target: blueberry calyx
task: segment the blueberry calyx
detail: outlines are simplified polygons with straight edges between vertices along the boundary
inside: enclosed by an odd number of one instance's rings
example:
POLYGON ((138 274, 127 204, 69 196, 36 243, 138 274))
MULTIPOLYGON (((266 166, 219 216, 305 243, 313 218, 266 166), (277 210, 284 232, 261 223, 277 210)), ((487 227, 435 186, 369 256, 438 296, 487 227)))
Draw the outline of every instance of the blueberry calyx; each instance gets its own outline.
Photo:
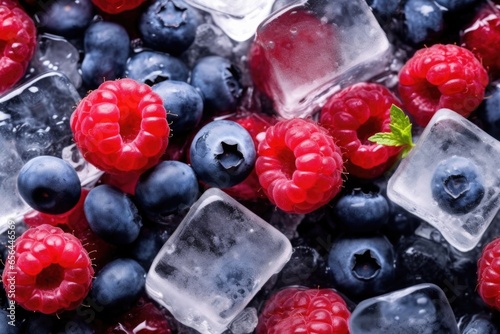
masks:
POLYGON ((377 258, 373 256, 369 249, 367 249, 363 252, 355 253, 352 262, 352 272, 355 277, 361 280, 370 280, 376 277, 380 273, 381 266, 377 258))
POLYGON ((165 27, 174 28, 179 28, 181 25, 186 24, 187 14, 187 6, 182 6, 178 3, 173 0, 169 0, 165 2, 162 2, 160 6, 156 9, 155 13, 161 21, 165 27))
POLYGON ((463 175, 450 175, 449 177, 444 180, 444 189, 449 195, 455 199, 456 199, 463 195, 469 190, 470 190, 470 186, 469 182, 465 176, 463 175))
POLYGON ((244 159, 243 155, 238 148, 238 144, 230 144, 222 141, 220 147, 222 152, 216 155, 216 158, 219 163, 224 169, 229 171, 237 169, 237 167, 241 165, 244 159))

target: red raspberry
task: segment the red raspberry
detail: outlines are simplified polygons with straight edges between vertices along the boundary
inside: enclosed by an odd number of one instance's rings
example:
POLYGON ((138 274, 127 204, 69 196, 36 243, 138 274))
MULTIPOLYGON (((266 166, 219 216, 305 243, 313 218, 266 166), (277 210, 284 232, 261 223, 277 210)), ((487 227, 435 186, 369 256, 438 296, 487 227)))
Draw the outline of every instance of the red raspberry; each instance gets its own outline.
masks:
POLYGON ((442 108, 448 108, 463 116, 467 117, 477 108, 484 98, 485 89, 488 83, 488 74, 477 58, 468 49, 450 44, 436 44, 430 47, 418 50, 413 57, 408 60, 399 73, 399 93, 405 108, 414 118, 417 124, 421 126, 426 126, 436 111, 442 108))
POLYGON ((142 84, 130 79, 120 79, 120 80, 104 82, 81 101, 72 116, 70 122, 76 143, 86 160, 106 172, 117 174, 127 172, 133 172, 140 173, 157 164, 168 145, 168 139, 170 131, 166 118, 166 112, 161 99, 148 85, 142 84))
POLYGON ((462 42, 462 46, 472 51, 490 73, 497 78, 500 74, 500 57, 498 57, 498 50, 497 46, 500 45, 500 10, 497 6, 493 6, 490 2, 480 7, 480 9, 471 23, 464 30, 461 37, 462 42))
POLYGON ((256 334, 282 334, 305 333, 330 334, 345 334, 349 333, 348 326, 348 321, 350 313, 343 298, 334 291, 329 289, 311 289, 299 287, 290 287, 281 290, 272 296, 266 303, 260 315, 256 330, 256 334))
POLYGON ((485 246, 481 255, 478 261, 478 292, 484 302, 490 306, 500 310, 500 238, 497 238, 485 246))
MULTIPOLYGON (((257 151, 259 143, 258 139, 264 135, 267 128, 276 123, 276 119, 270 116, 253 112, 243 112, 245 113, 240 113, 229 118, 242 126, 249 132, 253 139, 257 151)), ((262 190, 256 173, 254 168, 248 177, 238 184, 232 187, 223 189, 224 191, 234 198, 241 200, 249 201, 261 199, 265 199, 266 197, 262 190)))
POLYGON ((381 175, 394 164, 401 149, 393 146, 386 146, 367 141, 369 137, 379 132, 390 132, 390 109, 392 104, 400 107, 401 103, 385 86, 373 83, 360 83, 351 86, 331 96, 320 112, 320 124, 329 130, 336 142, 341 148, 346 159, 346 169, 348 173, 361 178, 374 178, 381 175))
POLYGON ((36 46, 36 29, 33 21, 19 6, 16 1, 6 0, 0 0, 0 93, 4 92, 15 85, 22 77, 34 53, 36 46))
POLYGON ((93 4, 103 11, 109 14, 117 14, 126 11, 134 9, 138 7, 147 0, 92 0, 93 4))
POLYGON ((273 126, 268 128, 263 139, 260 143, 258 149, 258 156, 255 166, 259 181, 270 201, 284 211, 294 213, 310 213, 328 202, 339 192, 342 185, 342 175, 343 163, 340 150, 325 129, 312 121, 298 118, 281 121, 273 126))
POLYGON ((6 291, 14 291, 12 299, 25 309, 50 314, 77 308, 87 295, 90 289, 92 277, 94 273, 88 253, 77 238, 69 233, 65 233, 62 229, 45 224, 27 230, 15 241, 15 263, 8 262, 3 273, 3 281, 6 291), (14 281, 15 290, 10 287, 14 281))

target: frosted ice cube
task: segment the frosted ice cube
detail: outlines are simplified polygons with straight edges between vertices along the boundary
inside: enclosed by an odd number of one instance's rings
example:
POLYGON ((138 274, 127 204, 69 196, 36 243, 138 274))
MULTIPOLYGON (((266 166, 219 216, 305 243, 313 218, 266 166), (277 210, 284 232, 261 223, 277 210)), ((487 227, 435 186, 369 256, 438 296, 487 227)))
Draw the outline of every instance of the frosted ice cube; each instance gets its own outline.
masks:
POLYGON ((226 0, 185 0, 191 5, 211 13, 214 22, 230 37, 236 41, 243 41, 247 40, 254 35, 257 27, 270 13, 275 0, 234 0, 230 1, 226 0))
POLYGON ((222 333, 238 315, 272 275, 280 271, 291 256, 292 248, 288 239, 273 227, 219 189, 211 188, 204 193, 192 207, 184 219, 157 255, 147 276, 146 283, 146 290, 151 297, 167 308, 178 321, 203 333, 212 334, 222 333))
POLYGON ((391 55, 391 45, 366 2, 362 0, 311 0, 298 1, 275 12, 258 27, 250 52, 250 66, 256 66, 257 85, 273 100, 275 108, 280 115, 286 118, 309 116, 332 94, 343 87, 353 83, 366 80, 379 74, 387 69, 391 55))
POLYGON ((8 220, 15 220, 29 208, 21 199, 17 189, 17 175, 23 164, 28 160, 36 156, 43 155, 61 156, 62 149, 72 143, 72 135, 69 124, 69 119, 80 98, 79 94, 66 76, 57 72, 49 72, 32 79, 18 87, 0 96, 0 145, 2 149, 0 155, 0 203, 0 231, 6 228, 8 220))
POLYGON ((350 332, 354 334, 382 333, 389 334, 458 334, 459 331, 453 311, 443 291, 436 285, 426 283, 417 285, 380 296, 364 300, 357 305, 350 318, 349 322, 350 332))
POLYGON ((401 163, 389 181, 387 193, 392 201, 434 226, 452 246, 465 253, 475 247, 497 212, 500 206, 500 143, 468 120, 448 109, 441 109, 434 116, 421 135, 415 147, 401 163), (437 183, 432 181, 438 170, 447 170, 443 188, 449 195, 445 198, 452 199, 449 203, 456 204, 460 202, 469 204, 462 207, 454 208, 442 201, 439 196, 433 196, 433 188, 437 183), (476 171, 470 175, 464 176, 447 167, 445 161, 457 161, 458 159, 469 162, 469 169, 476 171), (474 179, 482 188, 482 196, 470 197, 475 200, 469 201, 467 196, 476 194, 477 188, 469 186, 474 179))

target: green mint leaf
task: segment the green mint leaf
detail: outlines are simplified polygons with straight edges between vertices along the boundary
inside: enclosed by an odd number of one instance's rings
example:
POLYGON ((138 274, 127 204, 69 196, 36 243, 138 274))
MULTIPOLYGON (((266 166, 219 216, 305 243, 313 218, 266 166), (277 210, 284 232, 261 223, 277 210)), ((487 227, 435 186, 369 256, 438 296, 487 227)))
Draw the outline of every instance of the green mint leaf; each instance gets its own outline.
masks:
POLYGON ((390 111, 390 119, 391 121, 389 125, 391 132, 380 132, 368 138, 368 140, 386 146, 403 146, 402 157, 405 157, 414 146, 411 133, 412 125, 407 115, 398 107, 392 104, 390 111))

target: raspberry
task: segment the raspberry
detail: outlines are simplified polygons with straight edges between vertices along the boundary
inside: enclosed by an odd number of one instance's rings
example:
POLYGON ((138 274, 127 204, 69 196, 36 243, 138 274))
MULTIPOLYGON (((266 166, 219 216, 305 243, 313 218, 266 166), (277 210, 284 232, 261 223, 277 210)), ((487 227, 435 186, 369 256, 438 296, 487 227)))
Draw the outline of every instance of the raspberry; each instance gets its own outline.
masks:
POLYGON ((22 77, 34 53, 36 46, 36 29, 33 21, 19 6, 16 1, 6 0, 0 0, 0 94, 14 86, 22 77))
POLYGON ((149 86, 137 82, 131 79, 122 79, 114 81, 106 81, 82 100, 71 117, 70 124, 78 147, 87 161, 106 172, 117 174, 135 172, 140 173, 157 164, 168 145, 168 139, 170 131, 166 118, 166 112, 161 99, 149 86))
POLYGON ((266 303, 260 315, 256 331, 257 334, 281 334, 304 333, 345 334, 349 333, 348 326, 348 321, 350 313, 343 298, 334 291, 329 289, 310 289, 299 287, 290 287, 282 290, 273 295, 266 303))
POLYGON ((270 201, 284 211, 294 213, 309 213, 327 203, 339 192, 342 185, 342 176, 343 163, 340 150, 326 130, 312 121, 298 118, 281 121, 267 129, 265 136, 258 146, 258 156, 255 166, 259 181, 270 201))
POLYGON ((500 43, 500 11, 498 7, 489 3, 482 6, 470 24, 464 29, 461 38, 462 46, 472 51, 490 73, 497 78, 500 74, 500 57, 498 57, 497 47, 500 43))
POLYGON ((405 108, 413 117, 417 124, 421 126, 426 126, 436 111, 442 108, 448 108, 467 118, 484 99, 485 89, 488 83, 488 74, 477 58, 468 50, 462 47, 450 44, 436 44, 430 47, 418 50, 405 64, 399 74, 399 93, 405 108))
POLYGON ((401 149, 394 146, 386 146, 370 142, 368 138, 378 132, 390 132, 390 109, 392 104, 400 106, 400 101, 384 86, 373 83, 360 83, 348 87, 330 97, 320 113, 320 124, 326 128, 341 148, 346 159, 346 171, 352 175, 362 178, 374 178, 381 175, 393 165, 401 149))
POLYGON ((88 254, 78 239, 71 234, 65 232, 59 228, 46 224, 27 230, 15 241, 15 263, 9 263, 3 273, 3 280, 4 286, 8 292, 11 285, 15 281, 15 293, 12 299, 25 309, 50 314, 77 308, 89 292, 94 271, 88 254))
POLYGON ((101 10, 109 14, 116 14, 121 13, 125 11, 131 10, 136 8, 143 4, 147 0, 92 0, 92 3, 96 6, 101 10))
POLYGON ((500 310, 500 238, 497 238, 485 246, 481 255, 478 261, 478 293, 486 304, 499 310, 500 310))

